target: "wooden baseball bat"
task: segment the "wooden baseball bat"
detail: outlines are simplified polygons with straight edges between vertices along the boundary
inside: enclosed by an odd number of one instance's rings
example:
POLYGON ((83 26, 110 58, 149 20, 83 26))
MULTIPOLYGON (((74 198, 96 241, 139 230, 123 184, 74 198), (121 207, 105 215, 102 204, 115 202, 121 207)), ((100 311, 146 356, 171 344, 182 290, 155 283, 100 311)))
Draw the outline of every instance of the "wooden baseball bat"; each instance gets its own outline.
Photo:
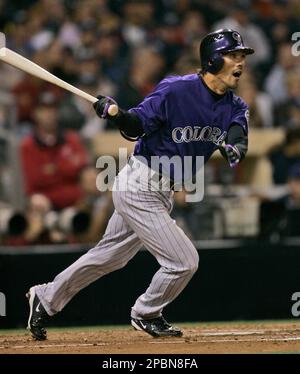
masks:
MULTIPOLYGON (((0 60, 31 75, 35 76, 39 78, 54 84, 75 94, 93 103, 97 102, 98 99, 64 81, 33 62, 6 47, 2 47, 0 50, 0 60)), ((118 114, 118 106, 114 104, 109 106, 108 112, 110 116, 114 116, 118 114)))

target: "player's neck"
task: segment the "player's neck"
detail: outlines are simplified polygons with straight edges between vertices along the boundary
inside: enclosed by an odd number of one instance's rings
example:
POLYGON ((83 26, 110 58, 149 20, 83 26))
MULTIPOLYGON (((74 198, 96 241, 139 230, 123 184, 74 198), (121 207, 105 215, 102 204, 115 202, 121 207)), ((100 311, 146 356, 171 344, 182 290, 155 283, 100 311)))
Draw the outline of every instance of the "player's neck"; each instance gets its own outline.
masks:
POLYGON ((226 92, 227 88, 225 84, 221 81, 214 75, 209 73, 205 73, 207 74, 201 74, 201 77, 204 82, 209 89, 214 93, 218 95, 224 95, 226 92))

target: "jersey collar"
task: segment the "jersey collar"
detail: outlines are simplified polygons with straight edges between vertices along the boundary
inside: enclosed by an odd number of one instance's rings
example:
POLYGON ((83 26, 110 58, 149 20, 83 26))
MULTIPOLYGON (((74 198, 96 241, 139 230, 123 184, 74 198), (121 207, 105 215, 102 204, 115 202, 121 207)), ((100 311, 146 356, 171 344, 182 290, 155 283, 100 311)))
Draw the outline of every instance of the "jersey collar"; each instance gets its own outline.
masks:
POLYGON ((214 101, 218 101, 224 98, 225 97, 227 92, 226 92, 223 94, 218 94, 213 91, 208 87, 203 78, 199 73, 198 78, 199 76, 200 81, 204 87, 209 93, 212 97, 213 97, 214 101))

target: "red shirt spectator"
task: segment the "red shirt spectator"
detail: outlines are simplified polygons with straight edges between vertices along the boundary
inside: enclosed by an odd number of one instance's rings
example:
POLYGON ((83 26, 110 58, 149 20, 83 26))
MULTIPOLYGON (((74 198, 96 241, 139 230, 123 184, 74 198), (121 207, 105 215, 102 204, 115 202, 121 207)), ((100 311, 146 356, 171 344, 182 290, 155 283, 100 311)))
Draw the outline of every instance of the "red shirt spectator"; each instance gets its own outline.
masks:
POLYGON ((61 209, 75 204, 82 197, 78 179, 80 171, 87 163, 88 155, 79 137, 75 132, 66 130, 59 131, 57 117, 57 110, 55 105, 42 103, 35 110, 36 129, 34 133, 24 138, 21 144, 21 158, 25 182, 26 192, 29 195, 36 193, 44 194, 52 203, 55 209, 61 209))
POLYGON ((39 100, 40 95, 44 92, 49 91, 57 97, 61 96, 61 89, 57 87, 32 76, 26 75, 21 81, 12 88, 12 92, 15 96, 17 109, 17 118, 18 122, 32 122, 35 108, 39 100))

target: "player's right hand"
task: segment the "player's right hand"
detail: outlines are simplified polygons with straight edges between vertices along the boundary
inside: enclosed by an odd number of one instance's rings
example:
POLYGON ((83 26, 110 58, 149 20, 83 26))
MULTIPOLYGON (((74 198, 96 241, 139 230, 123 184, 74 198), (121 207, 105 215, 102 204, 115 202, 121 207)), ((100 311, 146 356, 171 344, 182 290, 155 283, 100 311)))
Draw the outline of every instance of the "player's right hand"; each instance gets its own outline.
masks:
POLYGON ((109 96, 105 96, 99 95, 97 97, 98 101, 93 104, 93 106, 95 110, 97 115, 101 118, 109 118, 109 114, 108 111, 110 106, 114 104, 117 105, 116 101, 110 97, 109 96))
POLYGON ((237 146, 229 144, 227 144, 219 147, 219 149, 221 153, 229 163, 230 167, 233 168, 237 166, 241 159, 241 155, 239 150, 237 146))

